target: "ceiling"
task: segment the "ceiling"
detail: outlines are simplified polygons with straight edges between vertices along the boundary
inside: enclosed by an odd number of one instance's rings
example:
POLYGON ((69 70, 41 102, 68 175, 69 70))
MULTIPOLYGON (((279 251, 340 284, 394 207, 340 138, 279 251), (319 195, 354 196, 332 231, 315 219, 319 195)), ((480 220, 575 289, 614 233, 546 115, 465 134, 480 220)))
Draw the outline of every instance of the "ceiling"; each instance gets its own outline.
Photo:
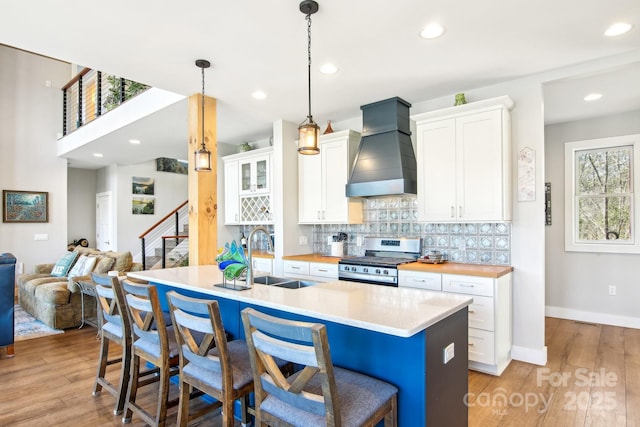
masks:
MULTIPOLYGON (((386 0, 318 0, 321 9, 312 18, 312 110, 314 119, 324 128, 328 120, 338 121, 359 116, 361 105, 398 95, 414 103, 562 67, 640 50, 640 2, 636 0, 592 0, 586 8, 584 0, 497 1, 406 0, 393 2, 386 0), (443 37, 428 41, 419 37, 420 30, 430 21, 438 21, 447 29, 443 37), (631 32, 613 39, 602 36, 605 29, 618 20, 636 25, 631 32), (317 69, 327 61, 338 66, 337 74, 323 75, 317 69)), ((121 76, 186 96, 201 92, 201 73, 194 63, 199 57, 211 61, 213 67, 206 71, 206 94, 218 100, 218 142, 233 144, 269 138, 274 120, 302 122, 307 114, 307 25, 296 0, 260 1, 185 0, 160 6, 156 0, 112 0, 101 9, 92 8, 94 3, 79 0, 49 1, 23 0, 3 3, 0 18, 0 43, 121 76), (265 100, 254 100, 250 94, 259 89, 268 94, 265 100)), ((640 109, 640 67, 636 66, 554 82, 545 87, 545 122, 553 123, 615 112, 612 108, 640 109), (601 101, 587 105, 581 99, 589 91, 611 91, 601 101)), ((137 124, 137 135, 127 136, 127 128, 96 142, 111 147, 101 161, 107 164, 119 163, 109 152, 138 161, 144 160, 123 150, 128 150, 122 139, 141 138, 147 155, 155 155, 154 148, 172 152, 166 156, 186 158, 186 120, 168 120, 160 114, 137 124), (109 138, 117 138, 124 147, 118 150, 107 144, 109 138)), ((84 152, 76 161, 81 165, 84 152)))

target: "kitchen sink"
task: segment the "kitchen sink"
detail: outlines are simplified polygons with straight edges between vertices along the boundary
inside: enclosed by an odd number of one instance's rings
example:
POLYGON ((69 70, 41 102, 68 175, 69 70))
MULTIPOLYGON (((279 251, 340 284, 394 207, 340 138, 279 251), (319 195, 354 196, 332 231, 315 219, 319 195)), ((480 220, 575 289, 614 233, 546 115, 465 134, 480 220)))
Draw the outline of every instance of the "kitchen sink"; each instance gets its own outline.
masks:
POLYGON ((317 282, 310 281, 306 280, 290 280, 285 282, 274 284, 274 286, 292 289, 297 289, 315 285, 317 282))
POLYGON ((292 289, 297 289, 317 284, 317 282, 305 280, 292 279, 270 276, 260 276, 254 278, 253 282, 257 284, 261 284, 292 289))
POLYGON ((267 285, 275 285, 277 284, 291 281, 291 279, 284 278, 278 277, 270 276, 266 275, 268 276, 262 276, 254 277, 253 279, 253 283, 255 283, 267 285))

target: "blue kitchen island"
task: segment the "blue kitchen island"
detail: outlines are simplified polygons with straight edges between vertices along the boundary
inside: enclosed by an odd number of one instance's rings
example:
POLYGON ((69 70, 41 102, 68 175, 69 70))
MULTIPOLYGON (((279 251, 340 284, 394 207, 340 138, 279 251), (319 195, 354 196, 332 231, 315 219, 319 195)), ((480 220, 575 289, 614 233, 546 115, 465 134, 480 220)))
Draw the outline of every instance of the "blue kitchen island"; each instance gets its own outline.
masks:
POLYGON ((187 295, 218 300, 225 329, 234 338, 245 338, 239 313, 248 306, 266 313, 290 319, 325 323, 327 327, 329 342, 334 365, 358 371, 384 380, 398 387, 398 426, 466 426, 468 414, 464 399, 468 389, 468 366, 467 339, 468 323, 467 306, 472 302, 472 298, 410 288, 399 288, 342 281, 335 281, 297 289, 291 289, 255 284, 249 290, 237 291, 214 286, 223 282, 221 272, 213 266, 195 266, 127 273, 130 277, 149 281, 157 286, 161 295, 172 289, 187 295))

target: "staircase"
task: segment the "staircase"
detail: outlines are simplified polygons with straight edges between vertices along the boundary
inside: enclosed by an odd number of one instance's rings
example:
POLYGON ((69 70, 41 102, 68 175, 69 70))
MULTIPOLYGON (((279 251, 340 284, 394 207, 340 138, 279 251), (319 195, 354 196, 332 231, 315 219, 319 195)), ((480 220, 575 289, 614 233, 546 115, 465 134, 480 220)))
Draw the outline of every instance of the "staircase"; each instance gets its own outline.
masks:
POLYGON ((143 265, 144 270, 175 267, 188 264, 188 201, 186 201, 179 206, 155 224, 149 229, 139 236, 141 240, 141 252, 134 255, 134 260, 139 260, 143 265))

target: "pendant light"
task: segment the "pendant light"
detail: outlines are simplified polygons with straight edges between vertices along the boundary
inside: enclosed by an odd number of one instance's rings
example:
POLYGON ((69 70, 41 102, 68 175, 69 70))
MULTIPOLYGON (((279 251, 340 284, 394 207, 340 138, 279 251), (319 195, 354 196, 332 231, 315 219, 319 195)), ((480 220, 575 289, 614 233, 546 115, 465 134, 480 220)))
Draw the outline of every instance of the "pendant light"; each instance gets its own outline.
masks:
POLYGON ((318 146, 319 133, 320 128, 313 120, 311 112, 311 15, 317 12, 319 8, 318 2, 311 0, 303 0, 299 6, 300 11, 306 15, 308 34, 308 115, 306 120, 302 122, 298 128, 298 150, 299 154, 312 155, 320 153, 318 146))
POLYGON ((205 98, 205 80, 204 69, 210 67, 210 62, 203 59, 199 59, 195 61, 195 65, 201 69, 202 73, 202 95, 201 100, 202 104, 201 109, 201 126, 202 130, 201 139, 201 149, 194 151, 195 159, 195 171, 200 172, 207 172, 211 171, 211 152, 206 149, 205 142, 204 120, 205 98))

